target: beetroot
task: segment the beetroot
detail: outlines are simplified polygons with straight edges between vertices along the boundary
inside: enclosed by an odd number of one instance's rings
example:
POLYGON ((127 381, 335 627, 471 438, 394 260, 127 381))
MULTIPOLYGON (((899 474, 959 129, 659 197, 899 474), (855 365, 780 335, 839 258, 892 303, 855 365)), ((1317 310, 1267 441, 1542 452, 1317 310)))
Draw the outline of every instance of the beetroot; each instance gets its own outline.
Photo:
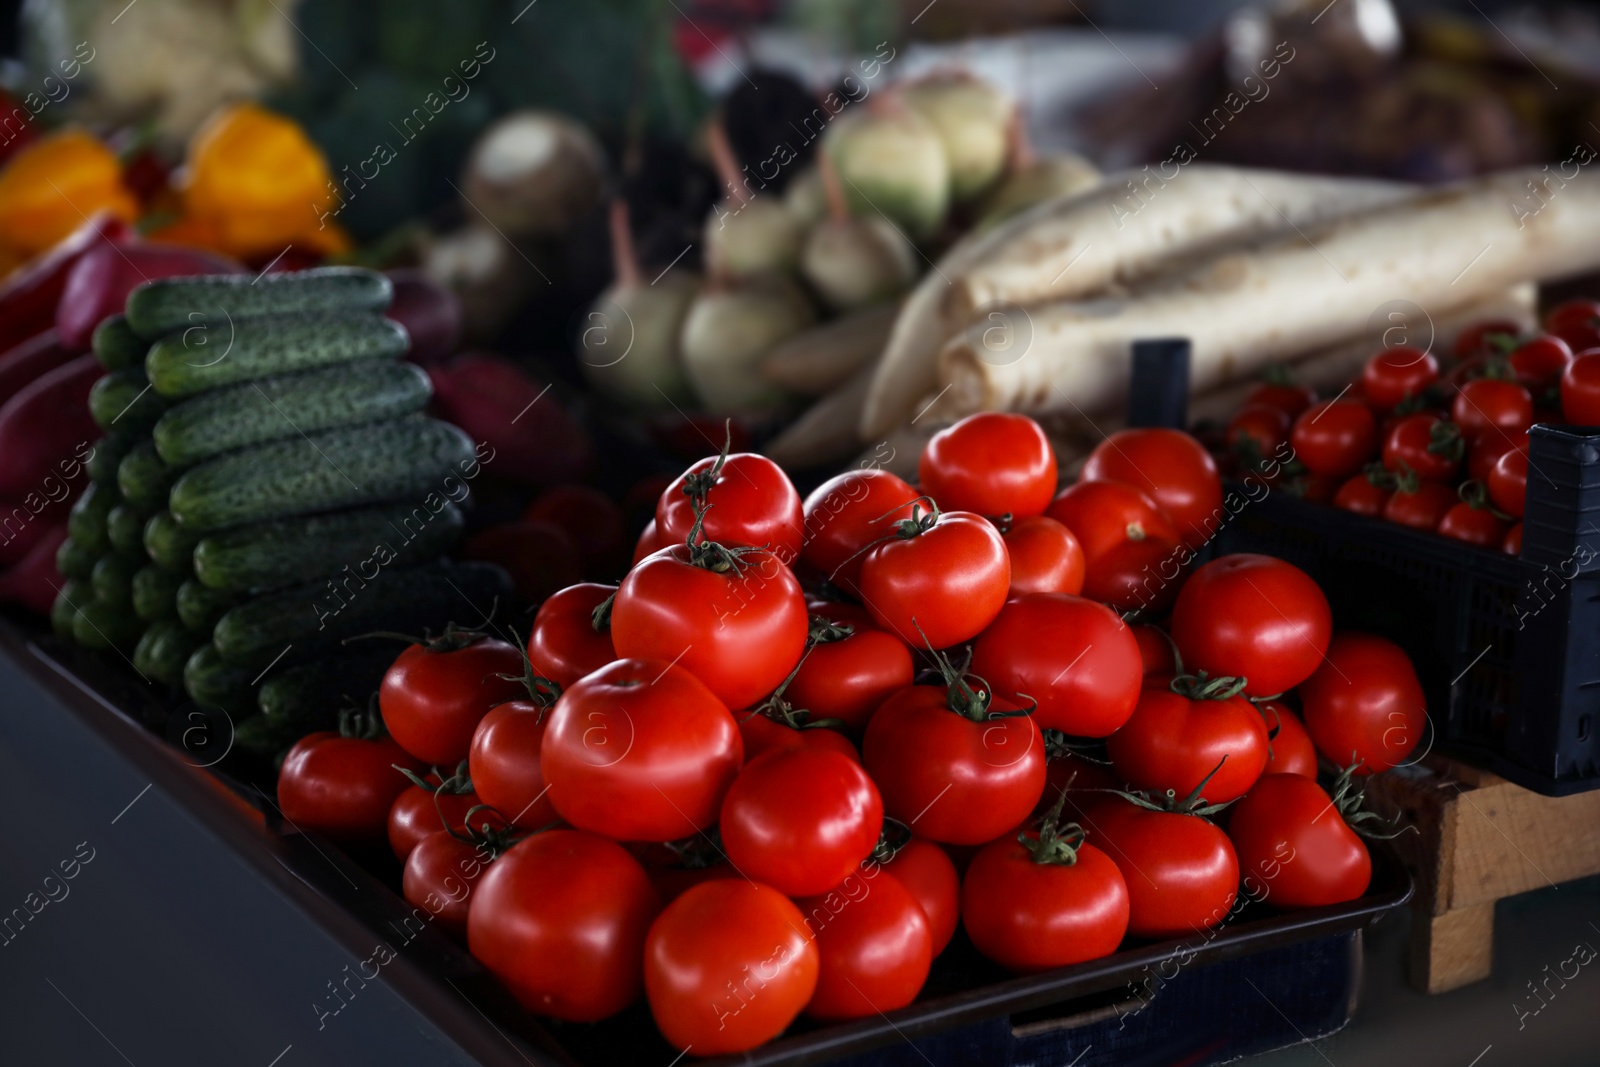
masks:
POLYGON ((163 278, 207 274, 239 273, 243 269, 232 261, 201 251, 159 244, 103 242, 87 253, 71 268, 55 317, 55 323, 63 344, 79 352, 89 346, 94 330, 103 319, 122 311, 129 292, 142 283, 163 278))
POLYGON ((68 535, 66 524, 62 522, 46 528, 45 533, 21 560, 9 569, 0 573, 0 602, 18 604, 42 616, 48 616, 58 591, 64 583, 56 564, 57 551, 68 535))
POLYGON ((103 435, 90 416, 87 401, 91 387, 104 371, 93 355, 79 357, 51 371, 29 384, 0 406, 0 498, 22 498, 31 493, 48 492, 45 479, 58 477, 70 480, 77 476, 88 454, 88 445, 103 435))
POLYGON ((385 272, 394 286, 394 298, 385 316, 405 327, 412 341, 407 359, 425 366, 444 360, 456 351, 462 333, 463 315, 460 301, 454 292, 436 282, 422 271, 410 269, 396 269, 385 272))
POLYGON ((61 344, 57 330, 48 329, 32 338, 22 342, 0 355, 0 404, 4 403, 22 389, 44 374, 70 361, 80 350, 69 349, 61 344))
POLYGON ((0 286, 0 350, 8 349, 53 325, 70 272, 86 253, 113 240, 126 239, 132 232, 124 222, 106 213, 99 213, 50 249, 9 275, 0 286))
POLYGON ((492 458, 483 459, 489 477, 537 487, 582 479, 593 460, 593 447, 586 429, 549 391, 549 386, 532 378, 505 357, 469 352, 428 368, 438 414, 493 450, 492 458))

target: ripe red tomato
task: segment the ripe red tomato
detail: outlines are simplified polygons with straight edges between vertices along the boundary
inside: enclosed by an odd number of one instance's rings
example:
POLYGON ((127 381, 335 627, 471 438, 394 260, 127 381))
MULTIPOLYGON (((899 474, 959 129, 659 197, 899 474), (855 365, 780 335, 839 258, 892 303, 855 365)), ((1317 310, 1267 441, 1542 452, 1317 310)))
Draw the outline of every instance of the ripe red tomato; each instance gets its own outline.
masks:
POLYGON ((489 861, 486 849, 462 840, 445 831, 436 831, 421 840, 406 858, 402 876, 402 895, 407 902, 428 912, 453 935, 466 937, 471 896, 489 861))
POLYGON ((556 829, 538 833, 516 844, 487 867, 470 899, 467 938, 472 955, 500 980, 526 1009, 568 1021, 596 1021, 615 1014, 638 999, 647 934, 663 904, 638 861, 613 841, 577 830, 556 829))
MULTIPOLYGON (((481 801, 493 807, 514 825, 530 829, 542 828, 556 821, 558 816, 550 801, 541 768, 541 751, 550 708, 548 704, 529 700, 519 700, 497 705, 481 721, 474 735, 468 758, 469 776, 481 801)), ((554 704, 554 695, 549 696, 549 704, 554 704)))
POLYGON ((1586 299, 1572 299, 1559 304, 1547 313, 1544 323, 1545 330, 1565 340, 1576 351, 1600 344, 1600 303, 1586 299))
POLYGON ((590 486, 579 484, 565 484, 551 487, 538 495, 522 514, 522 519, 551 523, 566 532, 582 558, 586 568, 606 568, 619 563, 627 544, 626 524, 622 511, 609 495, 590 486))
POLYGON ((808 715, 789 706, 785 700, 783 714, 771 713, 762 710, 744 711, 735 716, 741 736, 747 763, 772 750, 801 748, 832 751, 859 763, 859 753, 854 743, 839 730, 821 721, 811 722, 808 715))
POLYGON ((1293 418, 1284 408, 1262 404, 1247 404, 1235 412, 1227 424, 1224 433, 1224 444, 1236 455, 1247 471, 1255 469, 1263 458, 1274 456, 1288 441, 1293 418))
POLYGON ((1401 418, 1389 429, 1384 442, 1382 456, 1383 466, 1390 471, 1408 469, 1425 479, 1448 481, 1456 475, 1467 448, 1456 424, 1431 414, 1419 413, 1401 418))
POLYGON ((319 832, 337 841, 355 844, 378 843, 386 838, 389 814, 396 798, 412 784, 395 765, 421 773, 426 766, 388 738, 372 739, 324 731, 306 735, 290 749, 280 770, 277 785, 277 804, 285 820, 298 830, 319 832))
POLYGON ((1127 932, 1130 909, 1129 889, 1118 866, 1101 849, 1083 842, 1081 832, 1064 839, 1056 836, 1053 824, 1040 832, 1027 834, 1023 841, 1008 837, 991 842, 978 852, 969 866, 962 887, 962 919, 974 945, 981 953, 1015 973, 1033 973, 1102 957, 1114 952, 1127 932))
POLYGON ((527 653, 535 674, 550 679, 565 689, 580 678, 617 658, 611 639, 609 607, 597 619, 596 612, 616 591, 616 586, 585 583, 562 589, 545 600, 536 614, 527 644, 527 653))
POLYGON ((1431 353, 1406 346, 1398 346, 1382 350, 1371 357, 1364 366, 1360 381, 1363 394, 1368 404, 1381 413, 1387 413, 1405 401, 1418 396, 1439 378, 1439 364, 1431 353))
POLYGON ((855 594, 865 550, 872 542, 894 535, 898 523, 910 517, 912 503, 920 498, 918 491, 894 474, 881 468, 849 471, 826 481, 806 498, 803 509, 805 537, 800 559, 817 574, 848 593, 855 594))
POLYGON ((1409 479, 1403 479, 1384 506, 1383 517, 1391 522, 1421 530, 1435 531, 1445 516, 1458 500, 1457 494, 1451 487, 1439 482, 1409 479))
POLYGON ((684 668, 662 661, 623 659, 592 673, 562 694, 547 721, 541 751, 541 768, 554 809, 573 826, 622 840, 662 841, 678 839, 710 826, 715 821, 725 792, 743 763, 741 734, 728 710, 706 686, 684 668))
POLYGON ((1281 702, 1269 701, 1258 704, 1257 708, 1263 716, 1270 734, 1271 754, 1263 774, 1293 774, 1315 779, 1318 770, 1316 750, 1302 720, 1281 702))
POLYGON ((675 545, 649 556, 631 570, 620 586, 612 609, 611 634, 618 656, 676 662, 695 675, 731 709, 751 706, 776 688, 797 664, 804 650, 809 619, 799 583, 778 556, 763 550, 734 550, 703 541, 694 547, 675 545))
POLYGON ((1284 692, 1309 677, 1321 662, 1331 634, 1331 615, 1326 596, 1307 574, 1289 563, 1267 556, 1242 553, 1218 558, 1198 569, 1181 590, 1171 618, 1171 633, 1186 670, 1203 671, 1213 678, 1226 676, 1246 679, 1246 695, 1265 696, 1284 692))
POLYGON ((814 618, 811 647, 783 694, 790 704, 809 713, 810 719, 837 719, 852 736, 858 736, 883 700, 913 683, 914 667, 910 651, 903 641, 871 625, 819 626, 814 618))
POLYGON ((1436 529, 1439 534, 1474 545, 1496 549, 1502 545, 1509 525, 1488 509, 1485 505, 1461 500, 1452 506, 1441 519, 1436 529))
POLYGON ((1346 478, 1358 471, 1378 450, 1378 427, 1371 409, 1362 401, 1343 399, 1314 404, 1298 417, 1291 431, 1290 440, 1296 456, 1310 471, 1336 478, 1346 478))
MULTIPOLYGON (((422 840, 447 828, 465 834, 468 829, 466 818, 472 808, 481 806, 484 802, 470 788, 463 792, 457 790, 466 783, 464 779, 454 777, 440 789, 437 776, 430 776, 432 780, 427 788, 412 784, 398 796, 391 807, 388 823, 388 837, 391 849, 402 862, 422 840)), ((471 828, 476 829, 486 824, 500 828, 506 827, 506 820, 490 810, 480 810, 472 815, 471 828)))
POLYGON ((1511 433, 1497 429, 1488 430, 1479 436, 1469 448, 1466 475, 1471 480, 1487 482, 1494 465, 1506 451, 1526 446, 1528 442, 1528 432, 1511 433))
POLYGON ((1264 405, 1278 408, 1286 413, 1292 420, 1317 401, 1316 391, 1310 387, 1269 380, 1254 385, 1244 400, 1244 405, 1264 405))
POLYGON ((995 412, 974 414, 932 436, 919 458, 918 475, 922 487, 944 511, 968 511, 993 518, 1009 513, 1016 519, 1043 513, 1057 489, 1057 462, 1049 441, 1036 422, 1024 415, 995 412))
POLYGON ((1392 489, 1381 483, 1390 480, 1385 478, 1375 479, 1366 472, 1349 477, 1339 488, 1333 499, 1334 506, 1358 514, 1373 516, 1380 516, 1392 493, 1392 489))
POLYGON ((784 471, 770 459, 753 453, 737 453, 724 457, 707 457, 695 463, 662 493, 655 514, 659 539, 668 544, 685 543, 695 523, 694 498, 698 493, 707 509, 702 530, 704 539, 728 546, 766 548, 786 565, 793 564, 800 554, 804 528, 800 498, 784 471))
POLYGON ((1359 774, 1370 774, 1389 769, 1402 763, 1421 740, 1427 719, 1426 700, 1410 659, 1400 647, 1382 637, 1358 632, 1344 632, 1334 635, 1324 663, 1300 688, 1304 722, 1319 753, 1341 768, 1360 760, 1359 774))
POLYGON ((1502 545, 1502 552, 1515 557, 1520 557, 1521 551, 1523 524, 1519 521, 1510 528, 1502 545))
POLYGON ((926 982, 933 954, 931 928, 925 912, 911 892, 896 879, 878 876, 876 867, 870 885, 863 873, 853 874, 830 892, 796 900, 816 943, 819 964, 815 991, 804 1010, 809 1017, 822 1020, 841 1020, 873 1016, 911 1004, 926 982))
POLYGON ((1509 360, 1512 370, 1518 381, 1531 391, 1542 391, 1558 383, 1567 365, 1573 359, 1573 350, 1565 341, 1555 335, 1539 335, 1521 344, 1511 353, 1509 360))
POLYGON ((1036 592, 1079 593, 1083 585, 1085 573, 1084 553, 1074 534, 1060 522, 1045 515, 1037 515, 1015 521, 1003 536, 1011 566, 1010 596, 1036 592))
POLYGON ((1496 428, 1512 434, 1523 432, 1533 423, 1533 402, 1528 390, 1515 382, 1489 378, 1479 378, 1461 384, 1452 402, 1451 417, 1459 425, 1462 436, 1471 443, 1485 431, 1496 428))
POLYGON ((1175 580, 1189 551, 1181 546, 1177 529, 1157 503, 1133 486, 1111 481, 1081 481, 1063 491, 1049 507, 1047 514, 1067 527, 1080 542, 1085 561, 1085 576, 1082 594, 1123 611, 1143 606, 1160 610, 1176 592, 1175 580))
POLYGON ((1221 482, 1213 459, 1199 441, 1183 431, 1165 428, 1140 428, 1121 430, 1102 441, 1091 453, 1080 476, 1081 481, 1109 480, 1130 485, 1147 494, 1173 522, 1180 540, 1192 548, 1207 542, 1223 520, 1221 482))
POLYGON ((1169 790, 1184 797, 1204 784, 1204 798, 1211 803, 1225 803, 1243 795, 1264 770, 1269 758, 1268 728, 1253 704, 1234 693, 1235 685, 1220 686, 1187 677, 1165 686, 1146 685, 1126 726, 1107 738, 1107 748, 1114 770, 1136 788, 1160 793, 1169 790))
POLYGON ((1142 664, 1142 673, 1147 677, 1153 674, 1173 674, 1176 670, 1176 654, 1171 641, 1165 632, 1153 624, 1139 623, 1130 627, 1139 646, 1142 664))
POLYGON ((661 549, 666 547, 673 542, 662 534, 655 519, 651 518, 642 531, 635 545, 631 563, 636 564, 648 556, 661 549))
POLYGON ((1313 778, 1283 774, 1266 775, 1229 813, 1228 830, 1248 892, 1256 882, 1267 904, 1284 909, 1321 907, 1353 900, 1364 894, 1371 880, 1371 859, 1365 844, 1346 823, 1334 802, 1313 778))
POLYGON ((1478 356, 1493 353, 1501 347, 1498 342, 1511 340, 1521 334, 1522 328, 1519 323, 1511 320, 1491 320, 1474 324, 1457 334, 1453 347, 1453 354, 1459 358, 1478 356))
POLYGON ((1562 375, 1560 388, 1562 413, 1567 422, 1579 426, 1600 426, 1600 349, 1590 349, 1579 353, 1568 365, 1562 375))
POLYGON ((1225 832, 1201 816, 1179 812, 1150 811, 1124 800, 1097 807, 1089 831, 1121 871, 1129 896, 1128 934, 1153 939, 1189 936, 1219 924, 1227 917, 1237 895, 1240 868, 1233 848, 1225 832))
POLYGON ((1010 564, 1002 538, 990 521, 972 512, 956 511, 922 516, 903 525, 901 534, 866 553, 859 582, 862 598, 877 625, 912 646, 944 649, 973 638, 993 620, 1005 602, 1010 581, 1010 564))
POLYGON ((818 982, 818 948, 806 931, 803 913, 777 890, 742 879, 714 879, 692 887, 667 906, 650 929, 644 952, 644 982, 652 1014, 662 1035, 674 1046, 708 1056, 749 1050, 782 1033, 811 999, 818 982))
POLYGON ((379 690, 379 707, 387 730, 399 746, 426 763, 451 767, 466 758, 476 726, 493 706, 524 695, 522 657, 515 645, 469 632, 452 631, 427 644, 413 644, 400 654, 384 677, 379 690))
POLYGON ((1033 717, 1040 729, 1056 729, 1077 737, 1106 737, 1120 728, 1134 712, 1143 679, 1143 664, 1138 642, 1130 628, 1115 612, 1092 600, 1060 593, 1034 593, 1012 598, 974 644, 971 671, 986 681, 996 695, 1016 705, 1038 704, 1033 717))
POLYGON ((1028 715, 1005 715, 1018 709, 1011 704, 965 687, 911 686, 887 700, 868 723, 862 746, 862 762, 880 790, 886 814, 908 825, 917 835, 948 844, 981 844, 1017 827, 1030 815, 1043 790, 1045 778, 1044 746, 1038 727, 1028 715))
POLYGON ((949 854, 939 845, 920 837, 910 837, 881 867, 883 871, 893 876, 921 906, 929 924, 933 956, 937 956, 949 943, 960 920, 960 880, 949 854))

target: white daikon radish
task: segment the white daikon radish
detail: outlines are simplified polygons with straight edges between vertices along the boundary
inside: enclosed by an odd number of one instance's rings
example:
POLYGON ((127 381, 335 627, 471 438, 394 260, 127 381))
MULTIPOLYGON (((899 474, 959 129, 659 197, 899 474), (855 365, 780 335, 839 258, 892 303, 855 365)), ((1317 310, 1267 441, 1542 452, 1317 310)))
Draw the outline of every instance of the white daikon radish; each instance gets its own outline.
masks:
POLYGON ((899 309, 895 304, 883 304, 846 315, 832 321, 813 326, 777 344, 763 360, 763 372, 772 382, 801 395, 817 396, 830 392, 875 361, 882 351, 899 309))
POLYGON ((861 448, 858 433, 861 405, 864 401, 870 374, 869 368, 862 368, 842 385, 819 400, 797 418, 769 443, 764 452, 770 458, 788 469, 805 469, 839 461, 848 457, 861 448))
POLYGON ((779 406, 786 398, 784 391, 764 377, 761 361, 776 343, 810 326, 815 316, 800 286, 780 275, 769 274, 740 279, 713 280, 696 298, 682 327, 681 346, 688 377, 705 410, 716 415, 760 412, 779 406))

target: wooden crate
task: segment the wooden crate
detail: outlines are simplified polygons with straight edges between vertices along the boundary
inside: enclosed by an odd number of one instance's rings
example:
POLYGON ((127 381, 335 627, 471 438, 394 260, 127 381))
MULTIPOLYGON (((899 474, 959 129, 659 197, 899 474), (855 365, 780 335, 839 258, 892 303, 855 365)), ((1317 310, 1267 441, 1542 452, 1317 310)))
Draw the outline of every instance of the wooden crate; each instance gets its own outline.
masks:
POLYGON ((1600 790, 1556 799, 1533 793, 1494 775, 1430 755, 1422 764, 1377 776, 1367 789, 1374 811, 1396 813, 1420 832, 1403 834, 1393 842, 1416 876, 1409 979, 1418 990, 1431 993, 1445 992, 1486 978, 1491 974, 1495 901, 1600 872, 1600 790))

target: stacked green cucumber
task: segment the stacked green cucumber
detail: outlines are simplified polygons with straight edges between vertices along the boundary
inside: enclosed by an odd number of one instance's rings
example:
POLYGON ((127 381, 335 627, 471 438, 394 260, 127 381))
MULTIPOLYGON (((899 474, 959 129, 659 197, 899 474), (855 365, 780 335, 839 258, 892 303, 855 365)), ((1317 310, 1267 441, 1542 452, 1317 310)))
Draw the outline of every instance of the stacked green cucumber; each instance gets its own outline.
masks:
POLYGON ((268 753, 335 721, 342 702, 366 699, 395 655, 395 646, 345 640, 376 630, 416 632, 483 611, 511 593, 505 573, 490 565, 445 562, 463 530, 459 502, 478 462, 473 443, 459 429, 421 414, 432 393, 426 373, 402 359, 409 341, 402 327, 382 317, 393 291, 383 275, 352 267, 274 275, 183 278, 146 283, 130 295, 124 313, 97 329, 92 347, 108 371, 91 392, 91 412, 106 434, 89 463, 91 484, 74 507, 58 561, 65 583, 52 615, 55 628, 86 647, 119 650, 149 680, 183 690, 197 703, 229 713, 239 744, 268 753))

